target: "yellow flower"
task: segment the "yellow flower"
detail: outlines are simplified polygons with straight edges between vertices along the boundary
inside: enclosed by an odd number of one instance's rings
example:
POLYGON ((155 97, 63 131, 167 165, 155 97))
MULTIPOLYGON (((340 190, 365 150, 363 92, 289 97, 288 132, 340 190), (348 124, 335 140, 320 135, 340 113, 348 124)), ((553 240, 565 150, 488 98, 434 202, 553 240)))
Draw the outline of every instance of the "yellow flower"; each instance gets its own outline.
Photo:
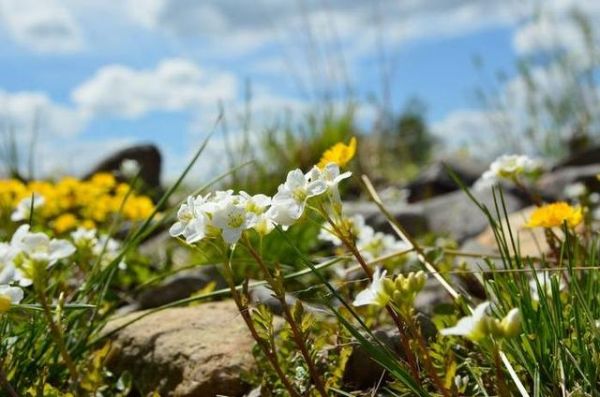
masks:
POLYGON ((91 183, 97 186, 107 190, 113 188, 116 184, 116 180, 114 176, 110 173, 104 172, 100 173, 98 173, 92 176, 90 180, 91 183))
POLYGON ((322 169, 330 163, 334 163, 343 168, 354 156, 356 152, 357 142, 356 138, 352 137, 348 145, 341 142, 336 143, 336 144, 324 152, 317 166, 322 169))
POLYGON ((89 230, 91 229, 95 229, 96 227, 96 226, 95 222, 89 219, 86 219, 81 222, 80 226, 84 228, 89 230))
POLYGON ((69 213, 65 213, 57 217, 54 221, 53 227, 56 233, 61 234, 65 232, 73 229, 77 226, 78 222, 77 218, 73 214, 69 213))
POLYGON ((565 221, 569 227, 573 228, 581 223, 583 216, 581 207, 577 206, 573 207, 565 202, 558 202, 556 203, 548 204, 538 208, 533 212, 526 226, 531 227, 541 227, 548 228, 561 226, 565 221))

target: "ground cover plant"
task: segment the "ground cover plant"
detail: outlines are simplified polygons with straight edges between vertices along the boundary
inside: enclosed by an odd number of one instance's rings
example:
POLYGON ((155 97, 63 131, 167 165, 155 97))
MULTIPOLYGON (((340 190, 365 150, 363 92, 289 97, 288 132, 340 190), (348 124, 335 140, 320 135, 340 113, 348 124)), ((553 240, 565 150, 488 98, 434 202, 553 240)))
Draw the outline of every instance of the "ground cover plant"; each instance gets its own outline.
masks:
MULTIPOLYGON (((494 205, 486 208, 464 185, 464 195, 471 197, 489 220, 500 254, 494 259, 481 255, 479 271, 461 266, 461 253, 443 241, 416 240, 392 217, 367 176, 361 179, 364 189, 390 223, 394 235, 374 230, 360 214, 348 215, 338 187, 356 176, 347 170, 360 143, 354 138, 326 149, 318 163, 307 170, 291 169, 273 196, 201 187, 177 206, 163 207, 176 186, 169 190, 157 206, 136 192, 136 166, 125 172, 131 183, 117 182, 115 175, 99 174, 86 181, 68 178, 55 182, 3 181, 0 309, 1 347, 0 382, 6 395, 131 395, 137 382, 128 372, 112 373, 105 365, 112 333, 101 332, 140 268, 146 265, 134 248, 154 227, 169 225, 169 234, 194 251, 207 253, 218 263, 229 287, 223 290, 208 290, 154 310, 213 299, 233 299, 255 343, 256 371, 243 375, 265 395, 298 396, 310 395, 531 396, 563 395, 594 396, 598 391, 599 306, 597 301, 600 285, 597 270, 599 244, 594 193, 580 186, 572 187, 572 202, 543 202, 535 189, 535 180, 544 172, 542 163, 522 155, 505 155, 495 160, 472 189, 493 189, 494 205), (536 205, 524 228, 541 229, 549 249, 539 256, 522 255, 506 209, 503 190, 511 186, 524 191, 536 205), (358 348, 385 370, 379 382, 363 390, 342 378, 351 353, 358 348), (426 319, 414 307, 415 301, 427 282, 434 282, 450 296, 452 305, 426 319), (267 306, 252 304, 248 291, 259 284, 266 284, 282 307, 280 322, 267 306), (474 297, 456 280, 469 276, 481 283, 482 294, 474 297), (381 327, 394 330, 399 348, 393 348, 378 336, 381 327), (302 287, 302 299, 289 304, 286 296, 302 287), (268 252, 274 244, 288 247, 286 251, 268 252), (360 276, 350 280, 339 275, 354 271, 360 276), (310 230, 305 235, 294 229, 310 230)), ((145 312, 128 323, 149 315, 145 312)))

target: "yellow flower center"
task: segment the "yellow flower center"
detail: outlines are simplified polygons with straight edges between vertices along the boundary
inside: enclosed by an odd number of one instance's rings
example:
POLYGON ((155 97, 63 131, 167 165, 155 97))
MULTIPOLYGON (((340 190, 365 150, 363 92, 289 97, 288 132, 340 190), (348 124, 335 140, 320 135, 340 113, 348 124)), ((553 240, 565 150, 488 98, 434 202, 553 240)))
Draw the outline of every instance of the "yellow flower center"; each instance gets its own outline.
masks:
POLYGON ((11 305, 12 301, 9 295, 0 294, 0 313, 4 313, 4 312, 8 311, 11 305))

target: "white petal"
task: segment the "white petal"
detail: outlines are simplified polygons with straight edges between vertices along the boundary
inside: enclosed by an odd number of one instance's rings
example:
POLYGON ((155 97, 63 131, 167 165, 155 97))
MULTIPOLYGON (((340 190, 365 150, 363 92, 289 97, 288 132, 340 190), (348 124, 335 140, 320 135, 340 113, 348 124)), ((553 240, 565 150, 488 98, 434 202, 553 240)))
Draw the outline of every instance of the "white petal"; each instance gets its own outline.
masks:
POLYGON ((242 233, 242 229, 229 229, 227 228, 222 230, 222 236, 225 242, 229 244, 235 244, 240 238, 242 233))
POLYGON ((76 250, 74 246, 69 242, 65 240, 61 240, 53 239, 49 244, 49 256, 51 261, 58 260, 65 258, 74 254, 76 250))
POLYGON ((20 302, 23 298, 24 294, 22 289, 18 287, 14 287, 6 285, 0 285, 0 295, 4 295, 10 297, 11 301, 12 304, 16 304, 20 302))
POLYGON ((373 291, 369 288, 368 288, 358 293, 353 303, 354 306, 360 306, 372 304, 375 302, 375 295, 373 291))

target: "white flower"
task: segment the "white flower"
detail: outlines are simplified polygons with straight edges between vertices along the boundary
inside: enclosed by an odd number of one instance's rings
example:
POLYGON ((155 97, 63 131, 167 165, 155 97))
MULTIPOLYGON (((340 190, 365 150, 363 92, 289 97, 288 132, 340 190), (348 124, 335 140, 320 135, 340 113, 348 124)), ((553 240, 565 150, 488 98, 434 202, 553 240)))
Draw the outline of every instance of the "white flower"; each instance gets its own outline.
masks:
POLYGON ((580 182, 576 182, 568 185, 565 187, 564 192, 565 196, 571 199, 577 199, 582 197, 583 196, 587 193, 587 189, 585 184, 580 182))
POLYGON ((315 166, 307 175, 308 179, 311 181, 323 181, 326 185, 331 198, 334 203, 338 203, 341 202, 338 186, 341 181, 350 177, 353 174, 349 171, 341 173, 338 165, 334 163, 330 163, 321 169, 315 166))
POLYGON ((212 221, 214 226, 221 229, 224 241, 229 244, 235 244, 240 238, 243 231, 254 226, 256 221, 256 214, 252 212, 247 211, 245 207, 244 202, 237 197, 232 196, 219 205, 212 215, 212 221))
POLYGON ((88 229, 80 227, 71 233, 71 237, 74 243, 78 246, 91 246, 95 244, 97 240, 96 238, 97 232, 95 229, 88 229))
POLYGON ((543 293, 547 297, 552 297, 552 280, 557 278, 558 286, 558 290, 561 291, 566 288, 566 284, 563 278, 560 278, 556 275, 552 275, 550 272, 544 271, 534 274, 534 278, 529 281, 529 285, 531 292, 532 299, 536 301, 540 301, 540 294, 543 293), (539 282, 539 288, 537 287, 539 282))
POLYGON ((139 172, 141 168, 139 162, 133 159, 123 159, 120 165, 119 171, 121 175, 127 178, 134 178, 139 172))
POLYGON ((199 196, 195 198, 193 196, 189 196, 186 202, 181 205, 177 214, 178 221, 172 225, 169 231, 170 235, 174 237, 182 235, 188 244, 194 243, 204 238, 206 234, 206 227, 209 221, 204 210, 208 205, 207 201, 208 197, 199 196))
POLYGON ((271 203, 271 198, 263 194, 259 194, 252 196, 247 193, 243 191, 240 191, 239 195, 242 203, 245 207, 246 211, 254 213, 257 215, 264 214, 271 203))
POLYGON ((13 261, 19 253, 20 251, 10 244, 6 243, 0 243, 0 284, 7 284, 13 281, 18 282, 20 286, 25 287, 31 285, 31 280, 25 277, 21 271, 21 270, 16 267, 13 261))
POLYGON ((371 234, 365 231, 363 235, 359 236, 359 240, 357 242, 357 247, 366 260, 372 260, 392 253, 410 249, 409 245, 395 238, 391 235, 380 232, 374 232, 371 234))
POLYGON ((36 193, 34 193, 32 197, 27 197, 23 199, 18 203, 16 208, 11 216, 11 220, 15 222, 29 220, 31 213, 32 207, 34 211, 38 208, 43 205, 45 201, 44 197, 36 193), (33 199, 33 205, 31 204, 33 199))
POLYGON ((500 328, 502 332, 502 337, 513 337, 519 335, 521 331, 522 316, 519 308, 512 308, 509 312, 500 322, 500 328))
POLYGON ((322 180, 309 180, 309 176, 305 176, 298 168, 288 173, 285 183, 279 186, 278 191, 272 200, 272 205, 267 212, 269 217, 277 224, 287 227, 296 222, 303 214, 307 200, 312 197, 322 194, 327 190, 327 184, 322 180))
POLYGON ((486 328, 486 319, 488 318, 487 313, 491 303, 486 301, 478 305, 473 312, 471 316, 467 316, 460 319, 457 324, 453 327, 440 330, 440 334, 446 336, 450 335, 463 336, 474 341, 478 341, 484 338, 488 334, 486 328))
POLYGON ((495 160, 490 166, 489 170, 483 173, 479 180, 476 181, 474 185, 474 189, 479 190, 498 183, 500 180, 505 179, 510 180, 515 178, 520 175, 524 175, 530 177, 542 170, 542 164, 539 160, 535 160, 523 155, 502 155, 495 160))
POLYGON ((0 285, 0 313, 3 313, 9 310, 10 306, 13 304, 17 304, 24 298, 24 294, 21 288, 5 285, 0 285))
POLYGON ((93 253, 98 256, 102 254, 114 258, 118 253, 120 249, 121 245, 118 241, 112 238, 107 235, 101 235, 96 241, 92 249, 93 253))
MULTIPOLYGON (((357 214, 350 217, 346 217, 342 218, 340 226, 348 230, 353 238, 358 241, 365 240, 373 236, 374 231, 371 227, 367 225, 363 216, 359 214, 357 214)), ((329 242, 336 246, 341 246, 342 242, 332 229, 330 225, 324 224, 321 229, 318 237, 320 240, 329 242)))
POLYGON ((16 247, 26 255, 30 259, 36 262, 45 263, 50 266, 59 260, 69 257, 75 252, 75 248, 69 241, 58 239, 50 239, 45 233, 33 233, 29 232, 27 227, 27 233, 19 237, 19 241, 16 243, 16 247))
POLYGON ((386 291, 385 284, 386 279, 385 278, 387 272, 377 268, 374 273, 372 282, 368 287, 357 295, 353 303, 354 306, 373 305, 381 307, 387 305, 391 298, 386 291))

